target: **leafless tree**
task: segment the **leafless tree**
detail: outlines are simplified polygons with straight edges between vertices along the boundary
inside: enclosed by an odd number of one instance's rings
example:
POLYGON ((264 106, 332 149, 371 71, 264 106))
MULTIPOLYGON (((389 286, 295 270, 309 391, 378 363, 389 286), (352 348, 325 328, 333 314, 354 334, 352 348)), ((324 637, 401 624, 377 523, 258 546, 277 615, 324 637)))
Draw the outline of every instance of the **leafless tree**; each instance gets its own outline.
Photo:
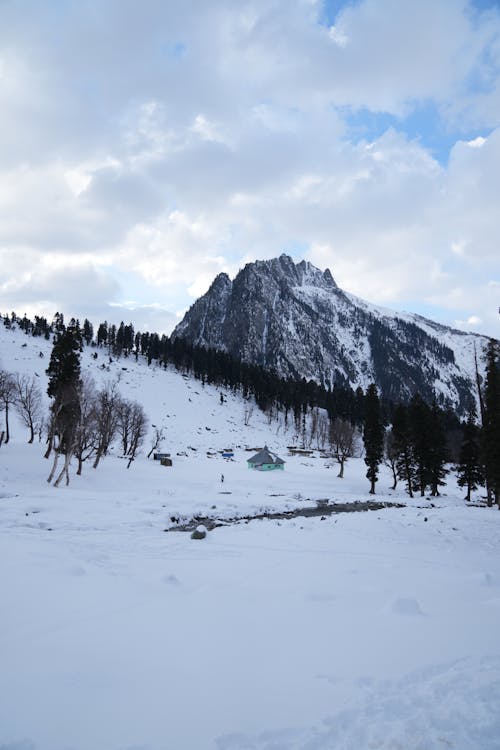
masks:
POLYGON ((156 425, 152 425, 154 429, 154 433, 151 442, 151 448, 147 456, 148 460, 152 454, 160 448, 161 444, 165 438, 164 429, 162 428, 158 428, 156 425))
POLYGON ((13 376, 8 372, 4 370, 0 370, 0 405, 5 413, 5 428, 4 443, 7 444, 10 439, 9 416, 9 407, 15 403, 16 393, 15 382, 13 376))
POLYGON ((324 449, 326 443, 328 438, 329 422, 326 412, 318 407, 314 407, 311 411, 310 426, 310 432, 309 447, 312 446, 314 440, 315 440, 317 449, 320 450, 324 449))
POLYGON ((330 443, 332 451, 340 466, 338 477, 343 479, 344 473, 344 467, 348 458, 353 456, 357 447, 358 439, 358 435, 355 427, 347 420, 337 417, 330 422, 330 443))
POLYGON ((317 434, 319 415, 319 410, 316 406, 311 409, 309 424, 309 437, 307 441, 307 447, 311 447, 313 441, 317 434))
POLYGON ((117 427, 117 431, 121 441, 123 454, 125 456, 130 456, 131 452, 135 452, 144 439, 145 431, 143 435, 143 427, 147 425, 146 417, 140 405, 136 402, 124 399, 120 399, 117 408, 118 414, 117 427), (136 442, 139 437, 139 443, 136 442))
POLYGON ((123 456, 126 456, 128 451, 129 445, 131 425, 132 415, 131 417, 132 407, 132 402, 122 398, 120 398, 116 404, 117 414, 117 434, 121 442, 123 456))
POLYGON ((102 456, 107 454, 108 450, 116 435, 118 420, 118 407, 121 400, 117 387, 117 380, 107 384, 102 390, 98 392, 95 404, 95 421, 96 425, 95 448, 95 457, 93 468, 97 468, 102 456))
POLYGON ((254 405, 251 403, 247 401, 245 404, 244 409, 244 425, 247 426, 249 425, 254 411, 254 405))
POLYGON ((22 421, 30 432, 28 443, 33 443, 36 431, 42 420, 42 414, 43 406, 41 390, 34 376, 29 376, 25 374, 16 374, 14 379, 15 385, 15 408, 22 421))
POLYGON ((138 450, 141 446, 147 433, 148 423, 143 407, 138 402, 132 402, 131 407, 130 440, 128 450, 129 459, 127 466, 128 469, 135 458, 138 450))
POLYGON ((394 435, 390 429, 385 432, 384 441, 384 464, 391 470, 393 481, 392 490, 396 489, 398 480, 397 459, 397 453, 394 444, 394 435))
POLYGON ((80 383, 80 418, 75 437, 75 455, 78 461, 77 475, 81 475, 84 462, 90 458, 95 453, 96 447, 96 434, 97 430, 96 419, 96 404, 97 394, 94 382, 89 376, 84 375, 80 383))

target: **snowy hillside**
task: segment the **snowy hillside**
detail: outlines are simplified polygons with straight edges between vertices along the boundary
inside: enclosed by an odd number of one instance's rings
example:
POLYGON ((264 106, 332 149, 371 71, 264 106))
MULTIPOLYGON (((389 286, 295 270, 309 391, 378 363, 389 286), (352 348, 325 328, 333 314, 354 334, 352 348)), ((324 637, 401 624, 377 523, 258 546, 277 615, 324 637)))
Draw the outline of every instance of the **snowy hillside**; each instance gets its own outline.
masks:
MULTIPOLYGON (((12 441, 0 447, 0 644, 0 750, 399 750, 499 750, 500 648, 500 512, 479 506, 479 493, 468 508, 452 478, 439 499, 418 498, 410 504, 402 489, 391 492, 389 472, 382 471, 377 487, 378 499, 406 505, 367 512, 331 513, 332 506, 369 498, 363 460, 349 459, 343 480, 317 450, 308 456, 288 455, 294 436, 231 393, 206 386, 182 375, 125 359, 112 362, 99 350, 95 360, 90 348, 83 353, 82 368, 100 383, 119 375, 122 395, 142 402, 152 424, 165 427, 164 450, 172 455, 172 468, 145 458, 149 443, 128 471, 116 450, 95 471, 86 464, 81 477, 72 476, 69 487, 56 489, 45 482, 49 468, 39 441, 28 446, 26 429, 12 416, 12 441), (222 519, 320 506, 320 516, 230 523, 215 528, 201 541, 174 529, 197 514, 222 519), (287 462, 284 471, 264 473, 247 470, 246 459, 266 443, 287 462), (220 450, 232 447, 234 459, 223 459, 220 450)), ((37 374, 44 388, 51 343, 0 327, 0 369, 37 374)))

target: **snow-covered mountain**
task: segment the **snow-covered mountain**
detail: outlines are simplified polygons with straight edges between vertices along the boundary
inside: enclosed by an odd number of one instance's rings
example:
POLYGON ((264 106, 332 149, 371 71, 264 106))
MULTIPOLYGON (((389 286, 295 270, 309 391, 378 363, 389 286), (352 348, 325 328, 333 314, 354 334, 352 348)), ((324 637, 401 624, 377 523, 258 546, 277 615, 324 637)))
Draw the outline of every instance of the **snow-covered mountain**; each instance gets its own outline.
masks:
POLYGON ((453 406, 462 412, 467 408, 475 380, 474 347, 480 355, 486 343, 485 337, 452 329, 414 314, 398 313, 370 304, 340 289, 328 269, 323 272, 305 260, 296 264, 284 253, 279 258, 247 264, 232 281, 224 272, 217 276, 207 293, 195 302, 173 332, 173 337, 182 337, 194 344, 225 350, 235 357, 276 370, 281 375, 312 379, 327 385, 347 383, 364 388, 374 381, 386 397, 405 400, 417 391, 429 400, 435 395, 440 404, 453 406))

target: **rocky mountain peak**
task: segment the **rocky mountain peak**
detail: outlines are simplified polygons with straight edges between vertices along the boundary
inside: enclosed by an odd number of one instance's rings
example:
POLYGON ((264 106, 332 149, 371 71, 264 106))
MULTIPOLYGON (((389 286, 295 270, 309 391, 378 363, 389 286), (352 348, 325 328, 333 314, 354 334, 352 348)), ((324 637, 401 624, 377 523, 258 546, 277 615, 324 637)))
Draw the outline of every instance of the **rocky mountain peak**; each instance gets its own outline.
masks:
POLYGON ((207 293, 192 306, 171 336, 186 338, 190 343, 221 349, 242 360, 271 368, 284 377, 304 377, 332 387, 335 383, 366 387, 374 381, 383 394, 394 400, 406 400, 418 391, 429 401, 435 396, 441 406, 449 405, 465 411, 473 391, 474 375, 473 351, 475 342, 479 351, 483 346, 485 338, 453 330, 415 315, 393 313, 352 297, 337 286, 329 269, 321 271, 308 261, 295 262, 285 252, 277 258, 248 263, 232 281, 223 273, 218 275, 207 293))
POLYGON ((231 280, 227 273, 221 272, 216 276, 209 289, 209 293, 220 292, 224 291, 231 288, 232 284, 231 280))

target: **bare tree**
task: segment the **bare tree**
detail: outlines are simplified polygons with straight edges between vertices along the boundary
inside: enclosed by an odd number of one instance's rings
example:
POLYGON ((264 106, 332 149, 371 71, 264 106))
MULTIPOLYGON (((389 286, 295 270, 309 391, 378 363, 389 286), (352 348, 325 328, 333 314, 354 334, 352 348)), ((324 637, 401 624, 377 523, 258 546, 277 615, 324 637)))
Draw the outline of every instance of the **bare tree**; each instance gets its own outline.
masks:
POLYGON ((80 383, 80 417, 75 436, 75 455, 78 461, 77 475, 81 475, 84 462, 90 458, 95 453, 96 447, 96 434, 97 430, 96 419, 96 402, 97 394, 94 382, 89 376, 84 375, 80 383))
POLYGON ((102 390, 98 392, 95 404, 95 422, 96 426, 95 441, 95 457, 93 468, 97 468, 102 456, 107 454, 108 450, 116 435, 118 420, 118 407, 121 400, 117 388, 117 380, 106 385, 102 390))
POLYGON ((254 405, 248 401, 245 402, 244 411, 244 425, 247 426, 249 425, 254 411, 254 405))
POLYGON ((133 402, 131 405, 131 418, 130 441, 128 451, 129 460, 127 466, 128 469, 135 458, 138 450, 141 446, 147 433, 148 423, 143 407, 138 402, 133 402))
POLYGON ((30 432, 28 443, 33 443, 36 431, 42 419, 42 395, 41 390, 34 376, 29 377, 27 374, 16 374, 14 379, 15 385, 15 408, 22 421, 30 432))
POLYGON ((7 444, 10 439, 9 416, 9 407, 15 403, 16 393, 15 382, 13 376, 5 370, 0 370, 0 404, 5 413, 5 428, 4 443, 7 444))
POLYGON ((392 430, 386 430, 384 437, 384 463, 391 471, 393 479, 393 484, 391 489, 395 491, 398 481, 398 471, 397 464, 398 454, 396 450, 394 436, 392 430))
POLYGON ((155 450, 156 452, 165 438, 164 429, 162 428, 158 428, 156 425, 152 425, 155 431, 153 437, 151 441, 151 448, 147 456, 148 460, 155 450))
POLYGON ((310 434, 309 447, 313 444, 315 438, 317 450, 323 450, 328 439, 329 421, 326 412, 318 407, 314 407, 311 411, 310 430, 310 434))
POLYGON ((132 437, 131 433, 132 429, 133 415, 133 402, 120 398, 117 403, 116 407, 117 411, 117 432, 121 441, 123 457, 128 454, 130 443, 132 437))
POLYGON ((344 473, 344 467, 348 458, 353 456, 357 447, 358 437, 355 426, 347 420, 336 417, 330 424, 330 443, 332 451, 340 466, 338 477, 343 479, 344 473))
POLYGON ((319 411, 318 407, 313 407, 311 410, 309 424, 310 429, 309 430, 309 438, 307 441, 307 447, 311 447, 314 439, 317 435, 319 415, 319 411))

